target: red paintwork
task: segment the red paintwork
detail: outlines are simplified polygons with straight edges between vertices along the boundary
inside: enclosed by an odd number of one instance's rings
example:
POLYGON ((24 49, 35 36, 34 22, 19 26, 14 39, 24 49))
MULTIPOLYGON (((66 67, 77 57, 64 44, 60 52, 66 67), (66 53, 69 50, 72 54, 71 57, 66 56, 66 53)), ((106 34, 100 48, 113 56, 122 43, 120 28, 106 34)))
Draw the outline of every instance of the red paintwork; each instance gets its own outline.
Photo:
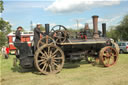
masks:
POLYGON ((7 46, 6 48, 6 53, 9 54, 9 50, 10 50, 7 46))
MULTIPOLYGON (((11 33, 6 36, 8 37, 8 44, 9 44, 9 48, 11 52, 12 50, 16 50, 15 46, 14 45, 15 38, 14 37, 15 37, 15 34, 13 34, 11 33), (13 39, 14 38, 14 39, 13 39)), ((28 43, 28 46, 31 46, 31 40, 30 40, 30 36, 33 36, 33 34, 21 34, 21 42, 30 42, 28 43)))
MULTIPOLYGON (((8 42, 10 51, 15 50, 16 50, 16 49, 13 43, 14 43, 15 40, 12 38, 15 37, 15 34, 11 33, 7 35, 8 39, 8 42)), ((30 40, 30 36, 33 36, 33 34, 28 34, 30 33, 26 34, 23 34, 22 32, 21 37, 21 42, 28 42, 28 46, 31 46, 32 42, 31 41, 33 40, 30 40)), ((44 37, 42 36, 41 34, 40 38, 44 37)))

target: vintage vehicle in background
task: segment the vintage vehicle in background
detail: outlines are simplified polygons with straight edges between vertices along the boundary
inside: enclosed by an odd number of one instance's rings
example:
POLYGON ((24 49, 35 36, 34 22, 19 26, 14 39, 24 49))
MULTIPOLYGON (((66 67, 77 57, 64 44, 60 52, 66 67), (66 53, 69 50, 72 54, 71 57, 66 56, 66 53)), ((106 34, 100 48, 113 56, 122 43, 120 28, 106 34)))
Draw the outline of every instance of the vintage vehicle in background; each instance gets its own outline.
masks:
POLYGON ((79 62, 84 59, 88 61, 89 62, 93 62, 90 60, 94 59, 95 61, 99 61, 98 60, 102 63, 104 67, 108 67, 114 65, 117 61, 118 57, 119 49, 118 45, 110 39, 106 37, 106 25, 104 22, 102 25, 102 34, 99 35, 98 30, 98 16, 92 16, 93 22, 93 32, 90 32, 88 26, 85 26, 85 30, 82 32, 75 35, 79 37, 73 38, 71 38, 67 28, 61 25, 58 25, 54 26, 50 31, 50 27, 49 24, 45 24, 45 33, 46 35, 41 38, 38 42, 36 51, 34 51, 33 46, 30 46, 30 48, 26 42, 16 43, 14 43, 15 46, 18 50, 18 52, 16 56, 19 60, 20 62, 20 66, 23 68, 28 68, 26 69, 33 68, 37 68, 37 70, 43 74, 46 74, 57 73, 61 71, 63 67, 65 62, 79 62))
POLYGON ((121 55, 123 53, 128 53, 128 41, 122 41, 118 42, 118 43, 120 50, 121 55))
MULTIPOLYGON (((27 31, 25 32, 21 32, 21 42, 27 42, 29 47, 30 46, 31 46, 33 38, 33 34, 34 35, 32 31, 27 31)), ((7 35, 8 39, 8 41, 10 52, 11 54, 15 54, 16 49, 14 45, 15 39, 15 32, 12 32, 7 35)))

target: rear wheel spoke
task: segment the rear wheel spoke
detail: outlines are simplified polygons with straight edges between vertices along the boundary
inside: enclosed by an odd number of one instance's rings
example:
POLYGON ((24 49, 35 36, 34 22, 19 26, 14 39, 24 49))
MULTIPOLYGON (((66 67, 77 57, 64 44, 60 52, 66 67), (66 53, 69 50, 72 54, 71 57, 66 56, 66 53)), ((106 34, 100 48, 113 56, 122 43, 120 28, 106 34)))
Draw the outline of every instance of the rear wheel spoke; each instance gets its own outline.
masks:
POLYGON ((43 55, 42 56, 46 57, 46 55, 41 51, 39 52, 43 55))
POLYGON ((63 57, 56 57, 53 59, 63 59, 63 57))
POLYGON ((38 63, 45 61, 42 59, 37 61, 39 62, 38 63))
POLYGON ((44 61, 40 63, 39 66, 45 64, 47 62, 45 61, 44 61))
POLYGON ((53 64, 51 66, 53 72, 55 69, 55 68, 53 64))
POLYGON ((49 63, 49 68, 50 72, 52 72, 52 68, 50 64, 49 63))
POLYGON ((44 53, 48 58, 48 55, 46 51, 44 51, 44 53))
POLYGON ((56 69, 59 69, 59 65, 54 62, 53 64, 58 68, 56 69))
POLYGON ((57 62, 61 62, 54 59, 54 62, 59 63, 57 62))
POLYGON ((42 59, 46 59, 46 57, 44 56, 38 56, 42 59))
POLYGON ((48 65, 47 63, 44 70, 47 71, 48 65))
POLYGON ((47 64, 45 63, 42 69, 44 71, 45 68, 47 64))
POLYGON ((52 54, 52 56, 59 51, 57 50, 59 49, 56 49, 52 54))

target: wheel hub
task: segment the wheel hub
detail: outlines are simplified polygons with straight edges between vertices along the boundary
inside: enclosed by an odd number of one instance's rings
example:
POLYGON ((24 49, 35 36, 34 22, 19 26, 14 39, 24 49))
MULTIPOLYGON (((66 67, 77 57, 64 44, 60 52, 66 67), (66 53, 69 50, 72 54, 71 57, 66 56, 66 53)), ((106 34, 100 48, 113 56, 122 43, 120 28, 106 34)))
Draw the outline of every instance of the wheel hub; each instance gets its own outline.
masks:
POLYGON ((49 63, 47 64, 51 64, 52 60, 52 58, 48 58, 47 62, 49 63))

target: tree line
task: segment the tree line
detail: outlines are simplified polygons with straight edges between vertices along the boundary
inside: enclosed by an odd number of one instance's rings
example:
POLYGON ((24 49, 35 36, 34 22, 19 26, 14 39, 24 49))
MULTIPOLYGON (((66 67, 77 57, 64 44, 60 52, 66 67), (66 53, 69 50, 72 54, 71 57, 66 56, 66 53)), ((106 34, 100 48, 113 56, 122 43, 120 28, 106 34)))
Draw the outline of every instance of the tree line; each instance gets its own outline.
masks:
MULTIPOLYGON (((7 36, 6 35, 11 32, 11 26, 9 22, 4 20, 1 16, 0 19, 0 47, 1 47, 7 43, 7 36)), ((3 2, 2 0, 0 2, 0 13, 2 13, 4 11, 3 2)))
POLYGON ((111 26, 107 32, 107 37, 113 38, 115 41, 128 41, 128 14, 124 16, 122 21, 121 21, 119 25, 115 26, 111 26))

